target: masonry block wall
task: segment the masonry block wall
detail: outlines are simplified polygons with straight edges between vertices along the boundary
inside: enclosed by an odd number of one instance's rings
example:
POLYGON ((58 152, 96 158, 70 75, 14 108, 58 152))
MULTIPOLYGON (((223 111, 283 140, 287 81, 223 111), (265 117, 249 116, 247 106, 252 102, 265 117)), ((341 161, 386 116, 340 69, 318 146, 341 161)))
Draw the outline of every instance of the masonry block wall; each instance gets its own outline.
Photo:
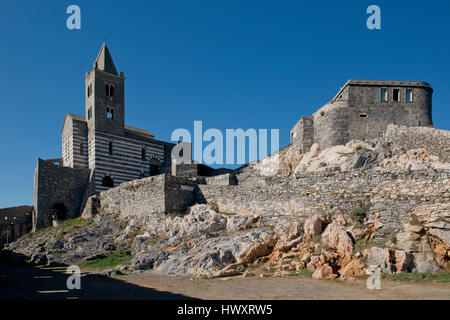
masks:
POLYGON ((124 183, 119 186, 100 193, 98 196, 100 200, 100 205, 104 212, 119 214, 124 217, 131 216, 136 216, 144 219, 151 215, 163 215, 167 213, 171 213, 182 212, 194 203, 195 197, 195 184, 187 179, 175 177, 168 174, 161 174, 156 176, 141 179, 124 183))
POLYGON ((38 159, 34 179, 34 208, 33 231, 50 225, 55 218, 60 219, 74 218, 80 215, 81 206, 86 192, 88 192, 90 171, 89 169, 83 169, 66 167, 56 164, 54 160, 46 160, 38 159), (53 217, 59 213, 60 217, 53 217))
POLYGON ((382 225, 376 232, 377 237, 386 237, 398 232, 409 219, 408 213, 418 206, 428 204, 446 202, 450 201, 450 173, 447 169, 435 172, 421 171, 387 172, 335 172, 331 173, 315 172, 305 173, 295 179, 283 174, 270 177, 255 176, 252 180, 238 177, 238 185, 221 186, 217 185, 198 185, 197 197, 198 201, 217 206, 220 212, 251 215, 260 214, 266 219, 277 220, 284 216, 292 216, 307 217, 317 213, 332 216, 340 214, 348 214, 350 210, 364 204, 368 206, 368 213, 369 219, 378 219, 382 225))
POLYGON ((402 146, 406 149, 411 149, 424 148, 431 154, 439 157, 442 162, 450 162, 450 131, 446 130, 438 130, 433 128, 421 127, 412 127, 393 125, 389 125, 385 133, 384 138, 387 141, 393 142, 394 144, 402 146))
POLYGON ((308 151, 314 142, 314 122, 313 117, 309 116, 303 116, 300 120, 294 127, 291 131, 291 143, 298 144, 302 145, 302 152, 304 153, 308 151))

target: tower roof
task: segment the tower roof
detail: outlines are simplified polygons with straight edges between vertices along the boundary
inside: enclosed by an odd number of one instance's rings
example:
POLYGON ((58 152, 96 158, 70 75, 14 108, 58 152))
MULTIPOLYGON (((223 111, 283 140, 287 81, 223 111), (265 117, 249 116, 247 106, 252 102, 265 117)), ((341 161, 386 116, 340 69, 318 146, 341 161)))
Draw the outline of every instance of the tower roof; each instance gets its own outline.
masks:
POLYGON ((97 69, 116 75, 118 74, 116 69, 112 58, 108 48, 104 42, 94 63, 94 67, 98 66, 97 67, 97 69))

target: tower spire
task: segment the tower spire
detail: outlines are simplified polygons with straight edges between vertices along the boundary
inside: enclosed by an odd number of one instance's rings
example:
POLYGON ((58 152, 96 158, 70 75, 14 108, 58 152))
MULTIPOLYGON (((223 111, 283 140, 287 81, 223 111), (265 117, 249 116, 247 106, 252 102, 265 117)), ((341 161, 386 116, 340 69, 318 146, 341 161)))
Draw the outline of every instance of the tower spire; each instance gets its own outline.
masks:
POLYGON ((104 42, 102 46, 94 63, 94 68, 116 75, 118 75, 117 71, 115 67, 114 63, 108 48, 104 42))

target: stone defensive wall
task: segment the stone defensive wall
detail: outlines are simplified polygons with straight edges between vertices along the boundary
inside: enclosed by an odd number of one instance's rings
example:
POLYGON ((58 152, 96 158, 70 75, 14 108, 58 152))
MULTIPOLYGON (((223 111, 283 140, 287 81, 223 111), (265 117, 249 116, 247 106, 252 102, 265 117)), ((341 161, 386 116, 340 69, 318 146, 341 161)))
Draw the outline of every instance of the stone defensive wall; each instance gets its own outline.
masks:
POLYGON ((156 214, 166 214, 182 212, 194 203, 194 198, 196 185, 190 179, 175 177, 168 174, 159 175, 120 184, 119 186, 100 193, 94 197, 98 197, 99 205, 104 212, 111 213, 118 213, 123 217, 131 216, 144 217, 156 214))
POLYGON ((442 162, 450 162, 450 131, 426 127, 410 127, 390 124, 392 125, 388 125, 387 129, 384 135, 384 140, 393 142, 396 145, 400 145, 407 149, 425 148, 430 154, 438 156, 442 162))
POLYGON ((407 214, 420 205, 450 201, 450 171, 425 171, 381 172, 367 171, 365 172, 356 172, 307 173, 297 178, 281 175, 270 177, 254 176, 250 173, 238 175, 238 185, 221 186, 217 185, 199 185, 197 201, 208 203, 217 207, 220 212, 231 214, 259 214, 264 219, 276 219, 282 216, 294 216, 305 217, 316 213, 331 216, 341 213, 349 213, 353 208, 366 207, 368 220, 378 225, 377 236, 387 236, 401 229, 403 224, 408 221, 407 214))
POLYGON ((89 188, 90 169, 65 167, 61 165, 62 159, 50 159, 48 160, 38 159, 35 171, 34 184, 34 208, 33 229, 34 231, 38 229, 46 227, 51 224, 56 214, 56 218, 61 220, 74 218, 79 216, 84 197, 89 188), (58 217, 59 213, 62 216, 58 217))

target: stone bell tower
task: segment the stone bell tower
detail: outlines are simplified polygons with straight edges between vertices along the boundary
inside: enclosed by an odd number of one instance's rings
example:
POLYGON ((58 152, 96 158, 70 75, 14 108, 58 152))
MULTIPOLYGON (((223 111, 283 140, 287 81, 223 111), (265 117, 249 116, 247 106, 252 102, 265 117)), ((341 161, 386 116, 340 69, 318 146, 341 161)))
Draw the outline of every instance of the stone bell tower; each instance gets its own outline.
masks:
POLYGON ((95 61, 91 71, 87 72, 85 79, 85 101, 86 119, 90 133, 95 132, 100 132, 109 134, 122 136, 124 132, 125 106, 124 95, 124 84, 125 78, 123 72, 118 74, 108 48, 104 42, 95 61))

